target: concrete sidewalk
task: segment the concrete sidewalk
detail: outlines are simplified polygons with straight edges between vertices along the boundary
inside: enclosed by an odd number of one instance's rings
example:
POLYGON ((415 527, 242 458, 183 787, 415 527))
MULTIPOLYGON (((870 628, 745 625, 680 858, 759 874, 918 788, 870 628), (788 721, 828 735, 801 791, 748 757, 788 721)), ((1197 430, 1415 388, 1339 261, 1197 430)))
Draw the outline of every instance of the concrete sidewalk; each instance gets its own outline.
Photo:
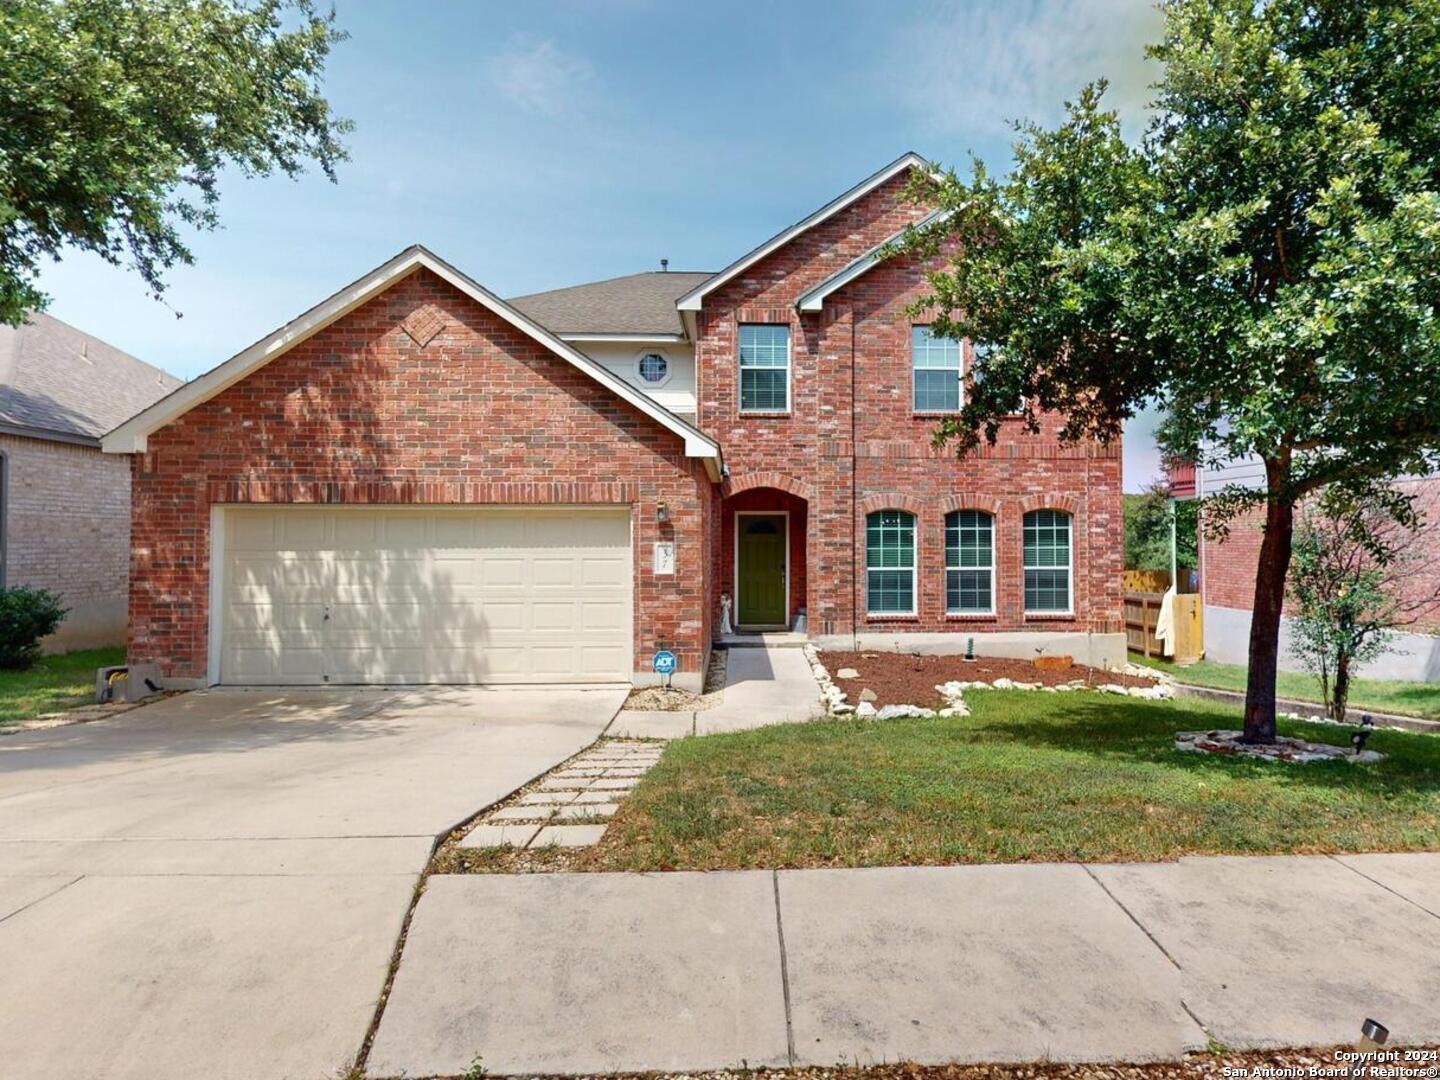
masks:
POLYGON ((1143 865, 1033 865, 651 874, 438 876, 430 879, 412 923, 398 976, 367 1065, 370 1077, 461 1074, 479 1054, 490 1073, 589 1073, 917 1060, 921 1063, 1172 1058, 1213 1038, 1234 1048, 1353 1042, 1366 1016, 1389 1025, 1394 1043, 1440 1041, 1440 854, 1209 859, 1143 865))

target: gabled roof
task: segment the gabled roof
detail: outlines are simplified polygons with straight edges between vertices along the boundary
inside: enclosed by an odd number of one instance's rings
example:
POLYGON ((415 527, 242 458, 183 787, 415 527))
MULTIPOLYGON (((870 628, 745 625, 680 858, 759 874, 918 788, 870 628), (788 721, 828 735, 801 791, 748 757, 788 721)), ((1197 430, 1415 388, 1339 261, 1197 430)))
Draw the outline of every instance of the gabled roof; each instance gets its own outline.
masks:
POLYGON ((233 357, 165 397, 104 436, 101 449, 113 453, 144 452, 148 435, 214 396, 355 309, 400 280, 423 268, 433 273, 683 439, 686 457, 703 458, 712 480, 720 476, 720 448, 713 440, 544 328, 420 245, 414 245, 233 357))
POLYGON ((914 151, 906 153, 792 226, 771 238, 676 300, 676 308, 681 311, 700 311, 705 295, 729 281, 798 236, 818 225, 908 169, 915 168, 929 168, 929 164, 914 151))
POLYGON ((507 302, 536 322, 565 339, 588 340, 651 335, 679 339, 685 333, 674 303, 677 298, 709 278, 710 272, 652 271, 511 298, 507 302))
MULTIPOLYGON (((804 312, 821 311, 827 297, 866 273, 888 257, 887 249, 902 240, 907 230, 902 228, 849 263, 798 297, 796 303, 797 310, 804 312)), ((945 216, 949 212, 937 209, 913 224, 913 228, 919 229, 931 224, 945 216)))
POLYGON ((179 379, 57 319, 42 313, 30 312, 23 326, 0 325, 0 431, 32 437, 97 446, 103 433, 180 385, 179 379))

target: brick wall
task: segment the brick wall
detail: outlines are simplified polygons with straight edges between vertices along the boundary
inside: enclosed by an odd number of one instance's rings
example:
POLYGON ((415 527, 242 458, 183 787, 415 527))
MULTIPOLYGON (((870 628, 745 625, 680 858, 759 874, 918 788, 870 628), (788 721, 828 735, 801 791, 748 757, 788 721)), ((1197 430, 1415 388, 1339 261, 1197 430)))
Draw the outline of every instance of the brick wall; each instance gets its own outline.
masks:
MULTIPOLYGON (((1020 420, 1005 422, 997 444, 960 460, 929 445, 938 419, 912 410, 911 318, 905 309, 923 290, 923 268, 912 260, 898 260, 872 270, 829 297, 822 312, 801 316, 793 306, 799 295, 925 212, 904 198, 904 177, 884 185, 706 297, 699 321, 697 372, 700 427, 721 441, 736 490, 745 491, 759 480, 793 494, 806 493, 806 586, 791 592, 804 591, 811 634, 836 634, 869 629, 972 632, 1026 630, 1115 632, 1121 629, 1123 542, 1120 445, 1062 445, 1053 419, 1037 434, 1026 433, 1020 420), (864 598, 864 517, 870 508, 906 508, 917 515, 917 615, 868 618, 864 598), (996 615, 956 617, 944 614, 943 522, 946 511, 971 507, 996 514, 996 615), (1044 506, 1072 513, 1075 616, 1035 618, 1023 614, 1022 514, 1044 506), (740 415, 738 411, 736 327, 745 322, 783 322, 791 327, 791 411, 785 416, 740 415)), ((716 591, 733 591, 730 529, 734 500, 726 501, 725 527, 716 540, 716 591)), ((745 492, 745 508, 757 508, 758 493, 745 492)))
POLYGON ((48 652, 115 644, 124 640, 130 527, 130 484, 128 463, 122 458, 104 455, 96 448, 0 434, 0 449, 6 456, 5 530, 6 584, 45 587, 61 595, 70 611, 58 632, 45 642, 48 652))
POLYGON ((150 437, 146 454, 135 455, 130 643, 131 661, 155 661, 171 677, 202 678, 206 669, 210 506, 214 502, 398 503, 629 503, 634 532, 636 665, 662 640, 677 653, 681 672, 698 672, 709 650, 709 553, 701 542, 715 496, 699 462, 685 457, 680 439, 432 274, 421 270, 150 437), (418 308, 439 314, 445 328, 422 349, 399 326, 418 308), (652 544, 661 539, 676 541, 677 567, 673 578, 652 575, 652 544), (664 501, 671 520, 657 524, 655 507, 664 501))
MULTIPOLYGON (((1206 604, 1246 611, 1253 609, 1256 572, 1263 535, 1264 510, 1255 509, 1230 521, 1228 538, 1223 542, 1201 537, 1201 565, 1203 598, 1206 604)), ((1421 556, 1426 570, 1405 580, 1405 591, 1412 600, 1433 595, 1440 577, 1440 552, 1436 552, 1440 535, 1440 476, 1398 483, 1397 488, 1415 496, 1414 507, 1424 516, 1424 526, 1416 541, 1424 546, 1426 553, 1421 556)), ((1415 630, 1433 633, 1440 630, 1440 603, 1416 611, 1415 630)))

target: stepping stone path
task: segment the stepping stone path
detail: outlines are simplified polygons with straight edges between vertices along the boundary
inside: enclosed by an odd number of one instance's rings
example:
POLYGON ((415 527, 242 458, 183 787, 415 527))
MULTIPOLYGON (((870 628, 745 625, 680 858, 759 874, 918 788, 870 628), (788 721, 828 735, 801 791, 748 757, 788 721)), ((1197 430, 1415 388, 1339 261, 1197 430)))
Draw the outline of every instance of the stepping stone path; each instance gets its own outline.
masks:
POLYGON ((531 790, 509 805, 484 815, 459 842, 460 847, 476 848, 510 846, 515 848, 582 847, 598 843, 607 826, 604 820, 618 811, 618 802, 660 758, 664 746, 653 742, 607 740, 585 751, 540 779, 531 790))

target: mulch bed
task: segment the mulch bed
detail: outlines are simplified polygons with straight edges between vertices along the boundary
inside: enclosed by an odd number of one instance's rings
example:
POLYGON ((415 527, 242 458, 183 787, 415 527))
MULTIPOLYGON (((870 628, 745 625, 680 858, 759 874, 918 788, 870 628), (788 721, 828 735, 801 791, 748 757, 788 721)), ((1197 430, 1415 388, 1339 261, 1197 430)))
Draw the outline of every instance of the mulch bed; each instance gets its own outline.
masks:
POLYGON ((1156 685, 1153 680, 1076 664, 1065 670, 1039 670, 1028 660, 981 657, 969 662, 959 655, 922 655, 877 651, 824 651, 818 655, 834 683, 845 691, 849 704, 858 704, 862 688, 868 688, 876 694, 876 708, 899 703, 931 708, 941 703, 934 687, 949 681, 977 681, 992 682, 999 678, 1051 686, 1077 682, 1089 685, 1111 684, 1129 687, 1148 687, 1156 685), (836 674, 843 668, 853 668, 860 673, 859 679, 839 679, 836 674))

